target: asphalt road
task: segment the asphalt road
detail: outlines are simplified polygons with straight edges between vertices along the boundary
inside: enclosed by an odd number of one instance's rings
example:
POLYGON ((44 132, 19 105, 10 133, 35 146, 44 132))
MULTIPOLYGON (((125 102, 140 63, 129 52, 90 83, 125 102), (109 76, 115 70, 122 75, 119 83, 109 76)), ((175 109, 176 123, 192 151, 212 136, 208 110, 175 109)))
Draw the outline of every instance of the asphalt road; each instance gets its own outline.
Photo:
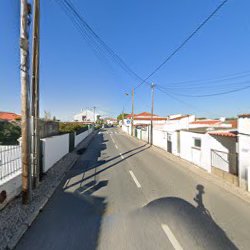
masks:
POLYGON ((132 249, 141 249, 145 250, 164 249, 250 249, 250 205, 246 202, 183 167, 159 154, 141 142, 124 134, 119 129, 106 129, 99 132, 75 165, 67 174, 64 180, 41 213, 21 240, 16 249, 59 249, 103 249, 107 250, 132 249))

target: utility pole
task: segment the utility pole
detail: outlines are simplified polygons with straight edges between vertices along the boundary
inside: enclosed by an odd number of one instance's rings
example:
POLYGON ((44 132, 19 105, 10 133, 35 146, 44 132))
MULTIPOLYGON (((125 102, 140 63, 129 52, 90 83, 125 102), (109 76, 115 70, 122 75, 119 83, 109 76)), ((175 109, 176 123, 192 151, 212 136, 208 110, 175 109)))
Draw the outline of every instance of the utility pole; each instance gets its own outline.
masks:
POLYGON ((27 2, 27 0, 20 0, 21 7, 20 18, 21 18, 20 23, 20 64, 21 73, 20 71, 21 87, 21 113, 22 117, 21 122, 22 137, 21 150, 22 174, 22 200, 23 204, 28 204, 31 198, 31 172, 30 149, 30 102, 29 98, 30 94, 29 77, 29 51, 28 32, 29 18, 30 10, 30 6, 27 2))
POLYGON ((155 86, 153 82, 151 85, 151 96, 152 100, 151 107, 151 128, 150 145, 153 145, 153 121, 154 105, 154 88, 155 86))
POLYGON ((122 124, 124 124, 124 107, 123 105, 122 116, 122 124))
POLYGON ((96 111, 96 107, 95 106, 93 107, 94 111, 94 124, 96 122, 95 111, 96 111))
POLYGON ((132 114, 131 129, 131 136, 135 135, 134 134, 134 87, 132 90, 132 114))
POLYGON ((39 121, 39 52, 40 36, 39 38, 40 32, 40 0, 34 0, 33 5, 33 27, 32 50, 32 103, 31 107, 32 117, 32 156, 33 178, 33 188, 37 187, 39 183, 40 171, 39 158, 40 160, 40 144, 39 121))

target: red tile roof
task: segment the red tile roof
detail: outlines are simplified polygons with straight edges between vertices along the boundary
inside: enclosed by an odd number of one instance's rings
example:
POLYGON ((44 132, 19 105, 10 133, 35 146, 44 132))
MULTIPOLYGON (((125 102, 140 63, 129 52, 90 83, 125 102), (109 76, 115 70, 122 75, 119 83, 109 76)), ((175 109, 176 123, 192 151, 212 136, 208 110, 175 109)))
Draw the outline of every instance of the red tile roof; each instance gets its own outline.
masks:
POLYGON ((235 131, 213 131, 208 133, 211 135, 221 136, 230 137, 237 137, 237 132, 235 131))
POLYGON ((197 120, 190 123, 191 124, 200 124, 209 125, 213 125, 221 123, 221 121, 219 120, 197 120))
POLYGON ((3 120, 12 121, 17 119, 21 119, 21 116, 17 114, 9 112, 0 112, 0 120, 3 120))
POLYGON ((242 114, 237 116, 240 118, 250 118, 250 114, 242 114))
POLYGON ((168 119, 170 120, 180 120, 184 118, 191 116, 189 115, 183 115, 178 117, 172 118, 168 119))
MULTIPOLYGON (((150 116, 150 118, 152 114, 148 112, 142 112, 142 113, 135 115, 138 116, 150 116)), ((153 116, 159 116, 154 114, 153 114, 153 116)))
MULTIPOLYGON (((145 120, 150 121, 151 119, 151 117, 147 117, 143 118, 139 117, 134 117, 134 120, 145 120)), ((167 120, 167 118, 161 117, 153 117, 152 120, 154 121, 167 120)))
POLYGON ((237 119, 233 120, 226 120, 226 122, 225 123, 233 125, 232 126, 232 128, 237 128, 238 127, 238 123, 237 119))
MULTIPOLYGON (((134 114, 134 118, 139 117, 137 118, 141 117, 143 118, 150 117, 151 119, 152 114, 148 112, 143 112, 139 114, 134 114)), ((127 118, 132 118, 132 114, 128 114, 130 115, 127 115, 127 118)), ((160 117, 158 115, 154 114, 153 113, 153 117, 160 117)))

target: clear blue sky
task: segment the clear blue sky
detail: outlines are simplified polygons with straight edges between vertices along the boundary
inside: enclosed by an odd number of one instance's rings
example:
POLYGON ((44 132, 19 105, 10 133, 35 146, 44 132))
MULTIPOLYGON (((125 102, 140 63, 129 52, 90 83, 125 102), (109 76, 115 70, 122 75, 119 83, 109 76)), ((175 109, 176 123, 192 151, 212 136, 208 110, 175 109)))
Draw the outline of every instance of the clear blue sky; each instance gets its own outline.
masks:
MULTIPOLYGON (((89 45, 81 36, 54 0, 42 0, 41 5, 41 70, 40 74, 41 94, 41 115, 45 109, 60 119, 69 119, 82 108, 86 107, 95 106, 100 110, 116 115, 121 112, 124 104, 126 112, 130 111, 130 97, 123 95, 138 83, 117 66, 97 57, 89 45)), ((216 0, 177 0, 173 1, 165 0, 152 1, 146 0, 107 0, 103 1, 89 0, 72 0, 80 12, 95 31, 128 65, 142 77, 146 77, 150 73, 166 58, 168 54, 182 42, 211 12, 222 1, 216 0)), ((240 72, 250 71, 250 0, 230 0, 194 38, 170 61, 157 73, 150 80, 157 84, 167 87, 173 82, 215 78, 240 72)), ((0 0, 0 110, 20 113, 19 45, 19 0, 0 0)), ((155 113, 162 115, 177 113, 194 113, 199 116, 231 116, 250 111, 250 89, 228 95, 202 98, 178 97, 182 102, 177 101, 156 90, 155 103, 155 113)), ((135 112, 150 111, 150 89, 145 85, 136 90, 135 99, 135 112)), ((216 89, 207 90, 208 83, 204 83, 204 89, 200 92, 189 89, 187 84, 185 89, 178 89, 177 94, 213 93, 216 89)), ((250 75, 244 80, 250 80, 250 75)), ((239 78, 234 82, 240 82, 239 78)), ((223 90, 228 89, 225 85, 223 90)))

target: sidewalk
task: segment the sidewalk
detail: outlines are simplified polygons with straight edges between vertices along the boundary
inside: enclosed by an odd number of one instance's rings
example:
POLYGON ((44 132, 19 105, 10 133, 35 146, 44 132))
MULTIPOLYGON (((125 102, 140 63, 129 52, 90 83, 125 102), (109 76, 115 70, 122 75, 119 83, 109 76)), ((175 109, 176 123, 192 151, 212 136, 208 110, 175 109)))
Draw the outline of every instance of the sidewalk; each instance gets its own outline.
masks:
MULTIPOLYGON (((186 169, 187 171, 200 176, 201 177, 220 187, 243 200, 249 203, 250 203, 250 192, 248 192, 236 186, 213 174, 207 172, 198 166, 194 164, 175 155, 168 152, 163 149, 153 145, 150 149, 160 154, 164 158, 173 162, 178 163, 175 167, 182 167, 186 169)), ((145 144, 145 141, 143 141, 137 138, 138 137, 133 137, 127 134, 123 131, 121 130, 123 134, 141 143, 141 144, 145 144)))
POLYGON ((57 187, 61 182, 65 175, 78 160, 82 151, 86 149, 93 138, 98 131, 95 131, 87 137, 84 141, 80 143, 76 149, 70 153, 69 153, 56 163, 46 174, 43 179, 38 188, 33 191, 32 196, 32 202, 28 205, 22 205, 22 199, 21 195, 16 198, 9 203, 0 213, 0 249, 14 249, 16 245, 26 231, 41 211, 55 191, 57 187))

